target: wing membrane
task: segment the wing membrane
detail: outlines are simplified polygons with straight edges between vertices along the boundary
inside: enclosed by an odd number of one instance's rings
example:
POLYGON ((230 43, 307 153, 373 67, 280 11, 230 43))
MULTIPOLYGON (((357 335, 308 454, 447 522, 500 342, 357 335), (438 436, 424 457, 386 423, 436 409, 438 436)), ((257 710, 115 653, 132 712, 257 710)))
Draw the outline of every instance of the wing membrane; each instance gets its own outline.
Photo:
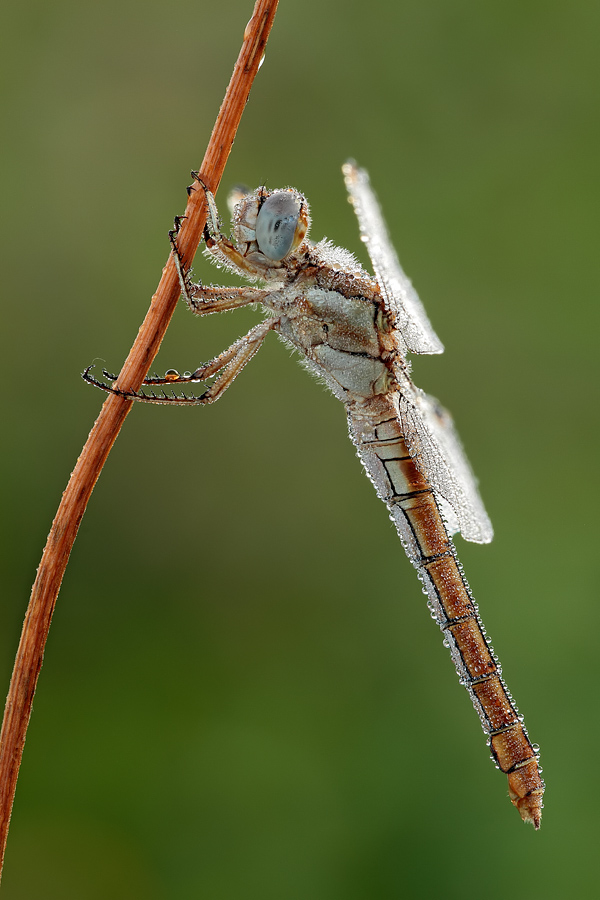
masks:
POLYGON ((418 468, 427 477, 435 491, 449 504, 453 515, 449 516, 449 525, 452 531, 460 531, 464 539, 478 543, 489 543, 493 537, 493 528, 478 491, 477 484, 449 414, 436 399, 413 387, 410 392, 399 394, 399 412, 405 435, 406 445, 418 468))
POLYGON ((366 245, 377 279, 387 306, 397 320, 397 326, 410 352, 422 354, 435 354, 443 352, 443 346, 433 329, 418 295, 402 268, 388 234, 377 199, 371 188, 367 172, 359 168, 351 161, 343 166, 345 183, 359 223, 361 238, 366 245))

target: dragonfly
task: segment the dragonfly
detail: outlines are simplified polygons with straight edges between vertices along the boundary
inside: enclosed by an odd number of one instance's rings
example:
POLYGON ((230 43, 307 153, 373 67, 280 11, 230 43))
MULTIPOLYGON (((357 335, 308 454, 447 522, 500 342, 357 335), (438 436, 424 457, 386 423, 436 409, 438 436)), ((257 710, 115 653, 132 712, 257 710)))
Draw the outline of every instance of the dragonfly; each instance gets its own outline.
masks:
MULTIPOLYGON (((240 287, 195 284, 183 266, 177 248, 178 219, 170 237, 183 298, 197 316, 258 304, 266 313, 264 320, 224 351, 192 372, 167 371, 163 377, 148 377, 139 391, 121 390, 92 376, 90 365, 82 376, 101 389, 138 401, 169 405, 206 405, 217 401, 258 351, 269 332, 275 332, 346 407, 350 437, 379 497, 385 503, 404 549, 421 582, 431 616, 440 627, 459 676, 479 716, 495 765, 508 776, 509 797, 524 821, 540 827, 544 787, 539 764, 539 747, 530 741, 524 722, 503 680, 500 664, 488 639, 452 539, 457 532, 470 542, 488 543, 494 533, 450 414, 435 399, 416 387, 410 376, 409 354, 439 354, 444 348, 432 327, 419 297, 399 263, 366 171, 350 160, 342 167, 345 183, 375 275, 370 275, 350 252, 324 239, 316 243, 307 239, 311 221, 308 201, 296 189, 237 191, 231 200, 232 238, 223 234, 215 198, 196 172, 194 189, 204 191, 208 212, 204 236, 206 254, 219 266, 243 276, 250 284, 240 287), (203 391, 176 393, 175 386, 202 384, 203 391)), ((104 370, 104 378, 113 383, 117 377, 104 370)))

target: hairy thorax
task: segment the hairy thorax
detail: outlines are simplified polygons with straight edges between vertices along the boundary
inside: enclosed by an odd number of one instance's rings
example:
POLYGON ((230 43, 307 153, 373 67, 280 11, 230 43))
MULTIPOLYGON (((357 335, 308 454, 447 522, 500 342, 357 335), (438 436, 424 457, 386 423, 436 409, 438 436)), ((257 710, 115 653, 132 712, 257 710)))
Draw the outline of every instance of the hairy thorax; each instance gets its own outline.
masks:
POLYGON ((303 354, 310 366, 335 392, 346 400, 375 397, 389 391, 393 383, 394 342, 393 329, 383 305, 378 285, 355 262, 350 272, 335 265, 336 258, 330 259, 338 248, 316 245, 303 253, 302 265, 295 261, 294 273, 280 289, 271 293, 264 305, 281 318, 277 330, 282 338, 303 354))

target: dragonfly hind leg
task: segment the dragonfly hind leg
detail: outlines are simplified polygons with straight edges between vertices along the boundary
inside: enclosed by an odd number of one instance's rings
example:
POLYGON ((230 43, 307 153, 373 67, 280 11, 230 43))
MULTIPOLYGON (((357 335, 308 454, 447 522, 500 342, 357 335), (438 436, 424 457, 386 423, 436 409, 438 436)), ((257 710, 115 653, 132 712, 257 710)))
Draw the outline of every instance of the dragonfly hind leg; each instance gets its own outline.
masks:
MULTIPOLYGON (((233 382, 239 373, 259 350, 267 334, 279 324, 279 318, 271 318, 262 322, 212 360, 198 367, 194 372, 181 375, 175 369, 168 370, 163 377, 157 376, 144 379, 142 385, 148 387, 168 385, 171 389, 171 397, 162 390, 159 396, 153 391, 147 394, 144 390, 132 391, 120 389, 104 383, 91 375, 92 366, 87 367, 82 376, 85 381, 109 393, 113 393, 136 401, 164 405, 206 405, 216 402, 233 382), (177 385, 188 385, 201 384, 216 375, 215 381, 199 396, 174 393, 173 388, 177 385)), ((112 382, 116 381, 117 377, 103 369, 103 376, 112 382)))
POLYGON ((202 396, 202 404, 209 404, 217 401, 231 384, 237 376, 256 354, 260 348, 268 333, 279 324, 279 318, 270 318, 257 325, 213 360, 196 369, 190 376, 181 376, 177 381, 169 383, 196 383, 216 375, 216 379, 202 396))

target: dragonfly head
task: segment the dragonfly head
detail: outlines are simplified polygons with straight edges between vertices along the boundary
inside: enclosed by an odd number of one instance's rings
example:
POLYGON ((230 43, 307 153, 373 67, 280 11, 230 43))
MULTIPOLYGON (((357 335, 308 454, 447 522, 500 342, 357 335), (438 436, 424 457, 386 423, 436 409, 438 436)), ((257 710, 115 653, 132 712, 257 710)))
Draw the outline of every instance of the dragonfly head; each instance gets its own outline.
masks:
POLYGON ((259 253, 268 265, 280 263, 301 245, 308 232, 310 224, 310 217, 308 204, 303 195, 291 188, 273 191, 269 191, 264 188, 259 189, 242 197, 235 205, 233 212, 233 233, 240 250, 244 244, 248 247, 244 255, 259 253))

